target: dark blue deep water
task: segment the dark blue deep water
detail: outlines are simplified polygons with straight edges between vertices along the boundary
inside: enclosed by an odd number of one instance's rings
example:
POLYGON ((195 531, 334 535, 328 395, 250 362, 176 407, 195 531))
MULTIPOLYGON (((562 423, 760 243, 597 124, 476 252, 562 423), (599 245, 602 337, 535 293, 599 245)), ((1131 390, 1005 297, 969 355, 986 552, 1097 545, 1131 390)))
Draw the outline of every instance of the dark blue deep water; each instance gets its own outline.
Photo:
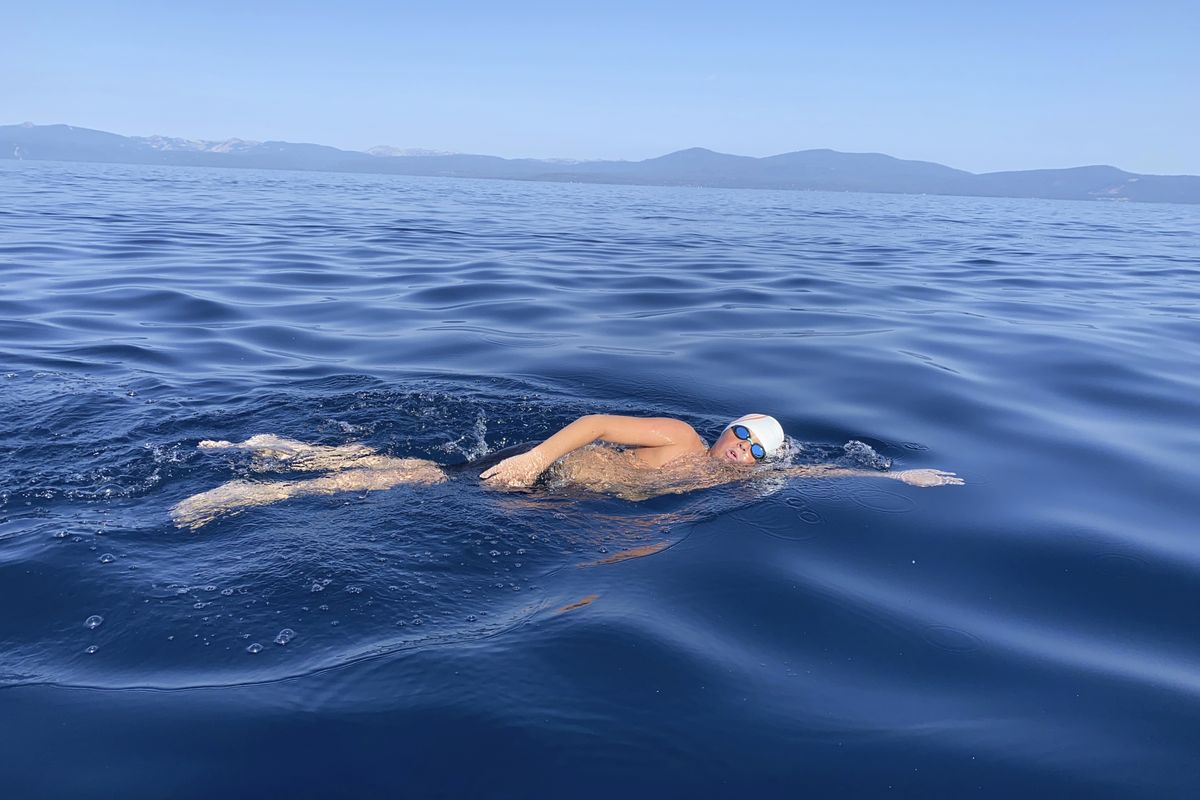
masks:
POLYGON ((1200 207, 965 198, 591 186, 290 173, 5 162, 0 167, 0 793, 6 798, 63 797, 766 797, 1196 797, 1200 779, 1200 207), (764 481, 635 503, 577 494, 496 495, 463 477, 438 486, 304 498, 246 511, 193 532, 173 528, 167 510, 184 497, 252 473, 244 455, 196 450, 198 440, 268 432, 324 444, 363 442, 390 454, 458 463, 547 435, 584 412, 680 416, 711 439, 726 420, 751 410, 776 414, 802 451, 835 457, 856 440, 899 467, 954 469, 967 486, 924 489, 876 478, 764 481))

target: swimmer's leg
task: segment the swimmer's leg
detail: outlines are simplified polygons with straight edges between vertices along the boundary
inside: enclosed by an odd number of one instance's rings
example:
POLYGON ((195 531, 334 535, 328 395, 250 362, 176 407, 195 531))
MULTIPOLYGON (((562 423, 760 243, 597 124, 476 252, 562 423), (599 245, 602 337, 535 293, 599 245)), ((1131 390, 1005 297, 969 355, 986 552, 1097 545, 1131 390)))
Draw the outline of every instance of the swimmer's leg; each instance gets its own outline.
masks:
POLYGON ((348 491, 373 491, 387 489, 403 483, 428 485, 445 481, 447 476, 436 463, 422 459, 388 459, 388 466, 381 468, 366 468, 348 469, 310 480, 261 482, 237 480, 226 483, 214 489, 186 498, 171 509, 170 514, 176 526, 195 530, 223 515, 237 512, 249 507, 271 504, 296 496, 333 494, 348 491))
POLYGON ((231 449, 248 450, 254 457, 253 469, 260 471, 276 471, 280 470, 299 471, 334 470, 387 466, 386 462, 395 460, 379 455, 372 448, 356 443, 337 446, 313 445, 269 434, 259 434, 239 443, 217 440, 203 440, 197 445, 202 449, 231 449))

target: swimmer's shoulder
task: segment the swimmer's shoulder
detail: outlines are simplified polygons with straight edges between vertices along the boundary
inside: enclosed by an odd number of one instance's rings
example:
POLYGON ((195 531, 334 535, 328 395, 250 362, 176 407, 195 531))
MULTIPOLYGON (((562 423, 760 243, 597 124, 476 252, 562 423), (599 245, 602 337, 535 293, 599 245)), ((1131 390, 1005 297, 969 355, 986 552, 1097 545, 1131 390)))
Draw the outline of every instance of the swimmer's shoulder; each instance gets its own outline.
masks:
POLYGON ((685 427, 690 436, 687 440, 686 445, 688 452, 697 452, 702 453, 707 451, 709 446, 707 442, 690 424, 682 423, 685 427))
POLYGON ((707 444, 694 428, 684 420, 668 417, 661 417, 652 419, 660 433, 670 440, 670 446, 684 450, 707 449, 707 444))
POLYGON ((634 453, 636 460, 646 466, 660 468, 674 461, 706 452, 708 445, 689 423, 677 419, 664 417, 655 419, 660 433, 670 440, 669 444, 659 446, 638 448, 634 453))

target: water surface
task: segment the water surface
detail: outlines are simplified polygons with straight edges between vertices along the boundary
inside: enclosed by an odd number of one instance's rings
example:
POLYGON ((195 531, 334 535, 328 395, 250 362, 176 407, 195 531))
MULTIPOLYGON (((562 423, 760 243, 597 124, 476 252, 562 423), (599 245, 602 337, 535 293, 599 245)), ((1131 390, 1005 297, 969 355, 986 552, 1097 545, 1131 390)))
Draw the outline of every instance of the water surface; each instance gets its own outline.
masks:
POLYGON ((1199 600, 1200 210, 1188 206, 547 184, 221 170, 7 162, 0 164, 0 729, 4 781, 11 796, 209 797, 214 790, 302 795, 604 796, 636 786, 668 796, 1013 796, 1017 791, 1103 797, 1193 797, 1200 786, 1200 645, 1196 637, 1199 600), (838 458, 856 440, 898 468, 944 467, 968 478, 965 488, 919 489, 877 478, 755 483, 636 503, 589 495, 495 496, 469 481, 297 500, 227 518, 193 533, 172 528, 166 511, 183 497, 251 473, 244 455, 197 451, 197 441, 270 432, 327 445, 361 441, 389 454, 458 463, 544 436, 587 412, 680 416, 710 438, 744 411, 773 412, 805 453, 838 458))

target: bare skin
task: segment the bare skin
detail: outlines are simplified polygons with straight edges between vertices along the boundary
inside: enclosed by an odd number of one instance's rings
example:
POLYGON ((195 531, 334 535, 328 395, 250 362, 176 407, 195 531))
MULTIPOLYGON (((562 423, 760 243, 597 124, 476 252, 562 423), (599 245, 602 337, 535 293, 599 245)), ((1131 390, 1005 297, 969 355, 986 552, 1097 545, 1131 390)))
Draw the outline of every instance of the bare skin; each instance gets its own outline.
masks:
MULTIPOLYGON (((728 429, 709 447, 688 423, 668 418, 643 418, 609 415, 590 415, 577 419, 528 452, 501 461, 479 475, 485 486, 502 490, 526 490, 552 467, 552 476, 563 483, 632 500, 700 489, 747 479, 761 473, 750 469, 756 462, 749 449, 753 441, 740 440, 728 429), (624 445, 624 451, 602 446, 598 443, 624 445)), ((448 479, 438 464, 424 459, 387 457, 363 445, 316 446, 271 435, 256 435, 241 443, 207 440, 198 443, 201 449, 242 449, 253 453, 253 470, 330 471, 324 476, 304 480, 261 482, 236 480, 183 500, 170 510, 176 526, 196 529, 223 515, 300 496, 383 490, 405 483, 431 485, 448 479)), ((885 472, 849 469, 827 465, 783 467, 783 475, 799 477, 860 477, 889 478, 922 487, 964 484, 953 472, 930 469, 885 472)))
MULTIPOLYGON (((741 440, 730 430, 725 430, 710 447, 688 423, 670 418, 642 418, 612 415, 590 415, 578 419, 526 453, 509 458, 480 474, 486 485, 517 490, 529 487, 556 461, 568 482, 598 491, 610 491, 621 483, 650 490, 647 496, 688 491, 752 477, 753 473, 745 469, 757 463, 750 451, 755 439, 741 440), (625 452, 615 456, 611 450, 585 447, 597 441, 630 446, 625 452)), ((964 481, 951 472, 930 469, 883 472, 817 465, 784 468, 784 474, 800 477, 871 477, 895 479, 916 486, 961 485, 964 481)))
POLYGON ((286 470, 297 471, 330 470, 329 474, 308 480, 262 482, 236 480, 185 499, 171 509, 171 516, 177 526, 196 529, 221 516, 255 506, 271 504, 293 497, 311 495, 326 495, 349 491, 375 491, 389 489, 401 483, 432 484, 446 481, 446 475, 436 463, 424 459, 387 457, 378 454, 370 448, 357 444, 335 447, 311 445, 270 435, 257 435, 241 443, 205 440, 197 445, 203 449, 246 449, 254 455, 252 467, 257 470, 286 470))

